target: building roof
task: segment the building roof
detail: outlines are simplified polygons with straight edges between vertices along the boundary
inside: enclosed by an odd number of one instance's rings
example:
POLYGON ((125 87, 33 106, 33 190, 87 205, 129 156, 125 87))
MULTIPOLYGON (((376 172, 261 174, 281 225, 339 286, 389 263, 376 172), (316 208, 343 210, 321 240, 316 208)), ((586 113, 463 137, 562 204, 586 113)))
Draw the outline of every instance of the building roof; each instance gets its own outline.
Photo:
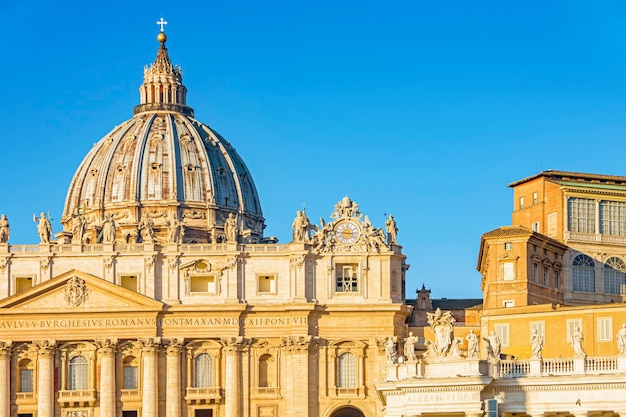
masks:
POLYGON ((482 239, 486 238, 495 237, 515 236, 520 235, 532 235, 534 232, 526 227, 514 225, 515 226, 502 226, 496 229, 486 233, 482 234, 482 239))
MULTIPOLYGON (((483 303, 483 299, 451 299, 443 298, 441 299, 432 299, 433 310, 439 308, 442 310, 460 310, 464 309, 480 307, 483 303)), ((418 301, 415 299, 407 299, 406 302, 407 305, 414 305, 418 301)))
POLYGON ((613 184, 626 186, 626 176, 620 176, 597 174, 582 173, 563 171, 546 170, 539 173, 513 182, 508 185, 510 187, 514 187, 540 177, 545 177, 554 181, 574 181, 579 183, 582 182, 592 182, 604 184, 613 184))

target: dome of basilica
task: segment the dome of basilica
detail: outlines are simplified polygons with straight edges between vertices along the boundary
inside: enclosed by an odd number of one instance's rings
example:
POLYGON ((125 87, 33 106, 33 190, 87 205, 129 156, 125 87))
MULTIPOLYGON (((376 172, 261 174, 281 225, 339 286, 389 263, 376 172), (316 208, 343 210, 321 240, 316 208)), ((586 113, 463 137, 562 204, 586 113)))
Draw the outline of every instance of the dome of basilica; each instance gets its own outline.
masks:
POLYGON ((259 198, 252 178, 244 162, 229 142, 208 126, 195 119, 193 109, 186 104, 186 89, 182 82, 182 70, 170 62, 165 45, 167 38, 162 31, 158 38, 160 45, 155 62, 144 69, 144 81, 140 88, 140 104, 134 107, 134 117, 120 124, 94 145, 77 170, 67 194, 62 221, 64 230, 62 238, 73 243, 120 242, 132 243, 141 241, 166 242, 257 242, 262 239, 264 224, 259 198))

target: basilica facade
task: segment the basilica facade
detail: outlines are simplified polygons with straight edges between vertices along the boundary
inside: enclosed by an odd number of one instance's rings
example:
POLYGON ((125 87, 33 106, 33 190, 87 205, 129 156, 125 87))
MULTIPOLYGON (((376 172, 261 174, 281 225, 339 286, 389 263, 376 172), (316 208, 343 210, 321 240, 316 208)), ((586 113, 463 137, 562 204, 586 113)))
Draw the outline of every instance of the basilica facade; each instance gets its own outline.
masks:
POLYGON ((303 210, 293 220, 293 242, 282 244, 263 236, 264 220, 257 191, 249 170, 232 146, 213 129, 195 119, 193 109, 187 104, 181 69, 171 63, 165 45, 167 38, 163 31, 158 35, 159 47, 154 63, 146 68, 134 117, 118 125, 96 144, 80 164, 69 187, 62 219, 63 231, 52 237, 50 221, 45 214, 35 216, 40 242, 32 245, 10 245, 8 219, 0 218, 0 416, 39 417, 179 417, 374 416, 381 414, 373 381, 386 377, 385 337, 402 338, 410 308, 404 304, 405 257, 396 241, 397 226, 391 217, 385 231, 373 225, 348 196, 329 206, 328 217, 318 225, 311 224, 303 210))

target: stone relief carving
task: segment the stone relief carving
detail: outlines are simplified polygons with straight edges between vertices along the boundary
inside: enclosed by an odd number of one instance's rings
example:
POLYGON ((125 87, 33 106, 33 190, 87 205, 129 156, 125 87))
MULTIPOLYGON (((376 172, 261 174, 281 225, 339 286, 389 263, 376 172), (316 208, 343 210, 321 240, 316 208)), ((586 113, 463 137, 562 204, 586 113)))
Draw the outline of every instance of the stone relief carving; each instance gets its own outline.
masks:
POLYGON ((76 410, 72 411, 67 411, 66 416, 67 417, 89 417, 88 415, 88 411, 86 410, 76 410))
POLYGON ((203 211, 192 209, 186 209, 185 211, 184 209, 182 216, 183 218, 196 219, 201 219, 206 218, 206 213, 203 211))
POLYGON ((167 215, 167 212, 164 210, 150 209, 145 211, 146 215, 151 218, 156 218, 163 217, 167 215))
POLYGON ((334 210, 331 214, 331 218, 335 220, 346 218, 354 218, 359 219, 362 217, 362 213, 359 210, 358 204, 354 202, 346 195, 341 201, 336 204, 334 210))
POLYGON ((1 258, 0 259, 0 271, 4 271, 7 268, 9 259, 8 257, 3 257, 1 258))
POLYGON ((112 256, 108 256, 103 259, 104 266, 107 271, 110 271, 114 263, 114 259, 116 259, 112 256))
POLYGON ((452 345, 453 327, 453 323, 456 321, 450 311, 443 312, 438 308, 434 313, 427 313, 427 321, 431 328, 435 336, 435 340, 432 344, 432 348, 433 352, 430 352, 429 355, 433 354, 438 357, 447 357, 450 353, 452 345))
POLYGON ((179 263, 179 258, 178 256, 168 257, 168 266, 171 271, 175 270, 179 263))
POLYGON ((50 242, 50 238, 52 234, 52 227, 50 221, 46 216, 46 214, 42 212, 38 219, 35 213, 33 216, 33 221, 37 224, 37 228, 38 234, 40 238, 40 243, 46 244, 50 242))
POLYGON ((153 228, 154 224, 153 220, 149 217, 143 217, 138 225, 139 233, 144 243, 154 243, 154 232, 153 228))
POLYGON ((282 348, 290 352, 307 352, 312 342, 312 336, 308 335, 306 336, 290 336, 281 338, 281 348, 282 348))
POLYGON ((51 260, 51 258, 49 257, 45 257, 40 259, 40 268, 45 271, 49 268, 51 260))
POLYGON ((77 307, 84 303, 88 298, 88 289, 86 284, 84 280, 76 276, 73 276, 67 281, 65 291, 65 300, 68 306, 73 307, 77 307))
POLYGON ((5 213, 0 216, 0 243, 7 243, 10 237, 10 228, 8 220, 5 213))
POLYGON ((149 270, 152 268, 156 259, 156 256, 152 256, 150 257, 146 257, 144 260, 144 264, 146 269, 149 270))
POLYGON ((10 341, 0 341, 0 359, 7 359, 11 356, 12 342, 10 341))

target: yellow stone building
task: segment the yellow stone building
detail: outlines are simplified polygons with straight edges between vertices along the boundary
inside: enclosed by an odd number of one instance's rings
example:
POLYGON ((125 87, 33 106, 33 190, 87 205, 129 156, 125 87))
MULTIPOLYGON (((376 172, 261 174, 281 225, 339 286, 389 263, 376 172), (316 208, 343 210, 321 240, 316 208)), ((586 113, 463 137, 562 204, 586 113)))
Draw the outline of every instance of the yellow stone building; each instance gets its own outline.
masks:
POLYGON ((253 178, 233 146, 209 126, 195 120, 193 110, 187 103, 181 69, 171 64, 165 45, 167 36, 161 31, 156 62, 145 68, 139 103, 132 118, 118 125, 96 144, 81 163, 69 187, 62 219, 63 231, 53 237, 46 214, 36 217, 41 243, 33 245, 10 245, 7 218, 0 219, 0 416, 35 417, 252 417, 293 416, 356 417, 381 415, 374 382, 386 377, 385 337, 397 340, 404 335, 410 308, 404 305, 405 257, 395 239, 397 229, 392 217, 387 223, 388 234, 373 226, 349 197, 342 198, 321 225, 312 225, 301 211, 293 222, 293 241, 284 245, 263 236, 264 220, 253 178))
POLYGON ((418 337, 417 346, 425 351, 418 360, 389 364, 387 379, 376 384, 387 417, 438 415, 470 416, 589 417, 614 417, 626 415, 626 243, 626 177, 554 171, 548 171, 512 183, 514 198, 513 225, 501 227, 482 235, 477 268, 482 277, 483 300, 430 300, 430 292, 422 287, 414 301, 409 301, 414 307, 408 329, 418 337), (439 307, 457 312, 448 321, 439 307))

